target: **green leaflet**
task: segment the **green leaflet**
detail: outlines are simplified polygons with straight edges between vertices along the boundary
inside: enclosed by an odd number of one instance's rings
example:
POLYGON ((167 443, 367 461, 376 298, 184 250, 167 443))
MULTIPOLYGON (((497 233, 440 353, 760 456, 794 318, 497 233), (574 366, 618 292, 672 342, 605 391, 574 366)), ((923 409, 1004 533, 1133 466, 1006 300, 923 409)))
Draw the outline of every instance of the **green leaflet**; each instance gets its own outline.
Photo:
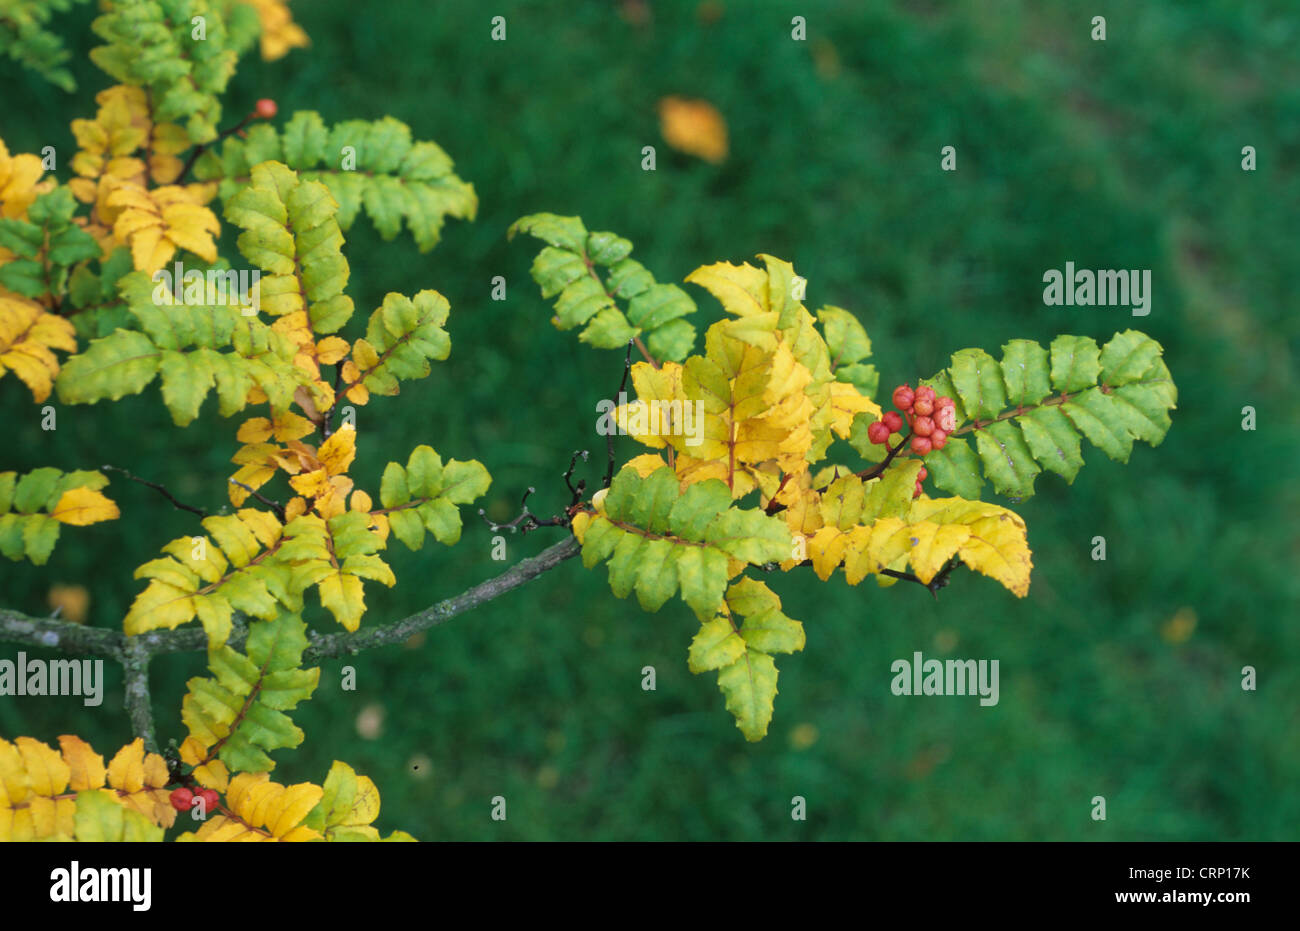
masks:
POLYGON ((387 293, 381 306, 370 316, 365 340, 359 340, 353 358, 359 366, 363 383, 370 392, 383 395, 396 395, 400 389, 397 381, 424 378, 430 373, 429 360, 446 360, 451 350, 450 336, 443 327, 449 315, 449 305, 445 297, 433 290, 421 290, 411 299, 394 292, 387 293), (371 355, 374 361, 367 365, 371 355))
POLYGON ((266 161, 252 168, 250 183, 225 202, 225 218, 246 231, 238 237, 238 248, 247 259, 266 273, 260 282, 261 308, 275 317, 306 309, 311 330, 316 334, 330 334, 342 328, 353 312, 353 302, 344 292, 350 270, 341 250, 343 238, 335 215, 339 208, 328 187, 316 181, 302 179, 291 169, 277 161, 266 161))
POLYGON ((180 537, 163 547, 164 556, 148 561, 136 569, 133 578, 150 580, 149 585, 136 597, 124 620, 124 630, 131 636, 162 627, 173 629, 197 616, 206 631, 210 651, 227 643, 236 610, 254 618, 273 619, 283 610, 298 611, 302 608, 301 589, 294 586, 291 569, 278 555, 283 529, 271 513, 245 507, 234 514, 205 517, 201 523, 212 539, 180 537))
POLYGON ((99 471, 78 470, 66 473, 51 467, 43 467, 21 475, 13 471, 0 472, 0 553, 10 560, 19 561, 26 558, 36 565, 45 565, 59 537, 61 522, 53 516, 64 494, 74 489, 97 491, 108 484, 108 477, 99 471))
POLYGON ((1119 332, 1102 348, 1090 337, 1059 335, 1048 350, 1029 340, 1014 340, 1004 346, 1001 362, 977 348, 956 352, 948 369, 924 383, 956 399, 958 426, 943 450, 932 451, 925 459, 937 486, 969 499, 977 498, 985 476, 999 493, 1019 498, 1032 496, 1034 477, 1045 468, 1072 482, 1083 462, 1080 438, 1084 437, 1114 460, 1128 461, 1135 440, 1158 446, 1171 426, 1169 412, 1176 407, 1177 393, 1158 343, 1138 330, 1119 332), (975 451, 962 435, 974 433, 975 451))
POLYGON ((237 52, 228 46, 224 19, 219 9, 205 0, 114 0, 106 12, 93 22, 92 29, 109 44, 90 50, 92 62, 121 83, 149 89, 157 121, 184 122, 192 143, 209 143, 217 136, 221 113, 220 97, 236 66, 237 52), (193 39, 194 17, 201 17, 205 33, 201 42, 193 39))
POLYGON ((277 554, 277 560, 291 565, 290 580, 292 590, 300 595, 306 588, 315 586, 322 604, 346 630, 356 631, 365 608, 362 579, 368 579, 392 587, 396 581, 390 567, 375 554, 384 547, 384 542, 370 527, 372 517, 366 512, 349 511, 325 520, 313 513, 300 515, 284 527, 285 541, 277 554))
POLYGON ((704 622, 689 647, 688 664, 693 674, 716 669, 727 708, 735 717, 737 726, 749 741, 756 741, 765 736, 773 712, 778 673, 771 653, 789 653, 802 650, 805 644, 803 625, 782 613, 780 599, 762 582, 743 577, 726 589, 726 613, 704 622), (734 619, 743 615, 744 621, 738 628, 734 619))
POLYGON ((817 311, 816 316, 823 330, 836 380, 853 384, 866 397, 874 397, 878 387, 879 374, 874 365, 862 362, 872 354, 871 342, 861 322, 849 310, 829 305, 817 311))
POLYGON ((61 186, 37 196, 29 208, 27 220, 12 218, 0 219, 0 246, 13 252, 17 258, 0 265, 0 286, 29 298, 40 299, 48 293, 61 299, 68 281, 70 267, 85 260, 99 257, 100 249, 95 239, 71 221, 77 205, 69 188, 61 186))
POLYGON ((53 12, 69 10, 73 3, 83 3, 87 0, 0 0, 0 52, 20 64, 35 71, 48 81, 65 91, 74 91, 77 85, 70 72, 63 66, 70 56, 60 37, 44 28, 53 12))
POLYGON ((96 789, 76 792, 76 808, 74 818, 74 839, 79 842, 162 842, 165 831, 162 826, 155 825, 142 814, 119 801, 118 793, 109 789, 96 789))
POLYGON ((181 303, 162 280, 156 284, 143 272, 133 272, 122 277, 117 287, 138 329, 118 329, 91 342, 85 351, 66 360, 55 383, 61 401, 68 403, 93 403, 140 392, 161 374, 163 400, 177 425, 186 426, 195 418, 209 391, 216 390, 220 414, 227 417, 246 407, 248 393, 255 385, 265 392, 274 410, 286 409, 297 386, 308 379, 293 363, 295 348, 287 338, 253 316, 244 316, 237 305, 223 304, 181 303))
POLYGON ((405 467, 392 461, 384 470, 381 482, 380 498, 394 535, 411 550, 421 548, 426 529, 441 543, 451 546, 459 540, 462 528, 458 505, 468 504, 485 494, 492 481, 486 469, 478 460, 465 461, 451 460, 444 466, 439 455, 428 445, 420 445, 413 450, 405 467))
POLYGON ((520 218, 508 230, 509 239, 523 231, 547 243, 534 260, 531 272, 545 299, 556 297, 554 323, 561 331, 582 327, 579 339, 598 348, 623 349, 632 338, 644 335, 648 352, 657 359, 682 361, 695 345, 696 328, 684 318, 696 310, 695 302, 677 285, 656 283, 650 272, 630 256, 632 243, 610 232, 588 232, 580 218, 543 213, 520 218), (597 268, 606 269, 603 282, 597 268), (627 302, 625 311, 618 302, 627 302))
POLYGON ((730 490, 717 478, 694 484, 681 493, 673 471, 664 466, 643 480, 631 467, 620 470, 604 499, 604 513, 593 514, 582 536, 583 560, 588 569, 607 560, 611 589, 618 598, 625 598, 634 590, 643 609, 656 612, 677 590, 702 621, 712 617, 720 608, 727 585, 730 559, 752 564, 765 564, 786 558, 790 552, 791 536, 784 522, 757 509, 733 508, 730 490))
POLYGON ((72 318, 78 337, 84 341, 109 335, 118 329, 132 326, 130 312, 118 292, 118 282, 133 269, 130 249, 119 245, 106 259, 78 264, 68 278, 68 299, 77 312, 72 318))
POLYGON ((305 734, 284 713, 310 697, 318 684, 320 668, 300 669, 302 653, 307 648, 306 625, 296 614, 284 613, 272 620, 251 623, 244 654, 226 645, 209 652, 210 678, 194 677, 187 682, 188 691, 183 700, 182 717, 191 734, 207 747, 216 747, 220 759, 231 771, 268 772, 276 766, 266 751, 299 746, 305 734))
POLYGON ((248 129, 247 139, 227 138, 219 152, 210 149, 194 166, 199 180, 220 180, 219 195, 225 202, 236 196, 249 179, 253 168, 264 161, 279 161, 298 172, 302 180, 324 183, 339 206, 336 220, 342 230, 348 230, 363 207, 384 240, 394 239, 405 223, 422 253, 436 246, 446 217, 474 220, 478 203, 473 186, 455 175, 451 158, 434 142, 412 140, 409 126, 391 117, 371 122, 353 119, 327 128, 318 113, 300 110, 280 131, 264 123, 248 129))
POLYGON ((323 784, 322 798, 303 821, 304 825, 323 834, 326 842, 362 842, 393 841, 412 842, 416 839, 405 832, 397 831, 382 839, 371 824, 380 809, 379 792, 371 779, 355 772, 351 766, 335 760, 323 784))

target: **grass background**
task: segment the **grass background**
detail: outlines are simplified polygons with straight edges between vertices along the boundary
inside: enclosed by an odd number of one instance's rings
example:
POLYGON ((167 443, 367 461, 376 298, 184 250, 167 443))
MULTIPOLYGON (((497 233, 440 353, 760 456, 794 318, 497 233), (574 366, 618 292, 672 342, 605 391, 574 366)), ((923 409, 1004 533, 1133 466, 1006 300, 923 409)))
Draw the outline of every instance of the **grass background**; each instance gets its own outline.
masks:
MULTIPOLYGON (((380 829, 404 828, 422 839, 630 839, 1295 840, 1300 822, 1297 606, 1296 221, 1300 204, 1300 19, 1288 0, 1121 3, 653 3, 643 25, 618 4, 499 1, 509 39, 489 42, 489 10, 474 2, 322 2, 292 4, 313 45, 272 64, 246 58, 229 91, 227 114, 242 114, 261 95, 336 120, 392 114, 445 147, 482 200, 476 223, 450 222, 436 251, 421 256, 406 236, 383 244, 363 217, 347 239, 358 325, 388 290, 440 289, 452 303, 453 356, 427 379, 359 410, 356 479, 375 490, 384 465, 422 442, 490 468, 489 513, 505 520, 529 484, 540 513, 567 504, 560 476, 574 448, 600 448, 593 407, 617 387, 621 358, 556 331, 527 271, 536 247, 503 235, 518 215, 549 209, 628 236, 660 280, 678 280, 699 264, 776 253, 809 278, 808 306, 835 303, 856 311, 871 335, 884 386, 933 373, 958 349, 1072 332, 1101 338, 1134 325, 1160 339, 1181 394, 1170 437, 1119 466, 1090 448, 1073 487, 1048 474, 1023 504, 1036 566, 1028 599, 963 571, 936 603, 921 589, 777 578, 787 612, 807 625, 807 649, 781 662, 780 694, 768 739, 750 746, 734 727, 712 678, 685 669, 694 616, 676 599, 653 616, 611 596, 604 573, 572 563, 410 645, 356 656, 357 691, 339 690, 341 661, 325 662, 317 696, 293 715, 308 737, 300 751, 278 751, 278 781, 320 780, 336 757, 375 777, 383 798, 380 829), (1001 704, 891 696, 889 664, 912 655, 1001 660, 1001 704), (1134 320, 1123 308, 1044 307, 1041 274, 1070 260, 1079 267, 1152 269, 1152 315, 1134 320), (729 121, 732 155, 715 167, 668 150, 657 131, 656 100, 669 93, 710 99, 729 121), (378 739, 359 736, 361 714, 383 718, 378 739), (643 144, 658 145, 658 171, 640 170, 643 144), (958 171, 938 170, 943 145, 957 147, 958 171), (807 17, 808 41, 791 41, 790 16, 807 17), (489 820, 493 795, 507 796, 508 821, 489 820), (508 278, 508 301, 489 300, 492 276, 508 278), (1241 171, 1241 146, 1257 147, 1258 171, 1241 171), (1094 14, 1107 17, 1107 41, 1089 39, 1094 14), (807 822, 789 818, 793 795, 807 798, 807 822), (1239 688, 1245 664, 1258 669, 1258 691, 1239 688), (1258 430, 1240 430, 1242 406, 1256 407, 1258 430), (1089 558, 1094 535, 1107 537, 1108 560, 1089 558), (1107 821, 1089 818, 1094 795, 1106 796, 1107 821), (657 668, 657 691, 640 689, 645 665, 657 668)), ((175 430, 154 388, 112 406, 58 408, 58 431, 43 433, 27 392, 9 377, 0 386, 9 434, 0 468, 125 466, 212 510, 223 504, 236 423, 217 418, 212 401, 188 429, 175 430)), ((144 488, 114 480, 122 521, 67 532, 47 567, 0 564, 0 602, 37 615, 53 582, 79 582, 91 589, 91 623, 116 626, 140 586, 130 571, 195 524, 144 488)), ((63 167, 75 149, 67 122, 93 113, 93 94, 108 83, 84 58, 93 40, 85 7, 56 19, 77 57, 73 100, 7 61, 0 65, 0 135, 16 153, 55 144, 63 167)), ((460 546, 388 550, 398 587, 367 586, 368 624, 403 616, 498 572, 489 532, 470 512, 460 546)), ((115 668, 103 706, 91 712, 74 699, 0 699, 0 735, 79 733, 107 752, 129 737, 115 668)), ((180 737, 183 682, 204 669, 199 655, 158 659, 152 677, 160 735, 180 737)), ((555 531, 508 540, 511 561, 553 543, 555 531)), ((721 313, 698 289, 701 326, 721 313)))

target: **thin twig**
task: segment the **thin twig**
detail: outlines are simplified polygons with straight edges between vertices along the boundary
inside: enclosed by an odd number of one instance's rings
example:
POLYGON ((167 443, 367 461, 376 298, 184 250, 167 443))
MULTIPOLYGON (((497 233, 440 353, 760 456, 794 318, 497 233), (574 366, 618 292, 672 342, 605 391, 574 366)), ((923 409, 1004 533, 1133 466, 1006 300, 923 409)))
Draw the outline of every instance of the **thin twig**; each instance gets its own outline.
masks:
POLYGON ((537 490, 530 486, 524 494, 521 500, 521 513, 509 522, 505 523, 497 523, 488 518, 484 509, 480 508, 478 513, 492 531, 507 530, 526 534, 530 530, 545 526, 568 526, 569 522, 566 518, 558 515, 548 519, 540 519, 528 509, 526 502, 529 496, 537 490))
POLYGON ((154 489, 160 493, 178 509, 185 510, 205 518, 210 516, 208 512, 196 507, 184 504, 175 498, 165 487, 160 484, 145 480, 134 475, 125 469, 109 465, 102 465, 100 471, 112 471, 120 473, 130 480, 154 489))
POLYGON ((864 481, 873 479, 881 475, 888 467, 892 461, 907 444, 912 435, 910 433, 901 439, 898 445, 892 449, 883 461, 876 466, 871 468, 865 469, 857 473, 856 476, 864 481))
POLYGON ((582 499, 586 487, 585 480, 580 479, 576 487, 571 482, 571 478, 579 458, 586 462, 589 456, 589 450, 576 450, 573 455, 568 468, 563 476, 566 486, 573 496, 569 507, 576 506, 582 499))
MULTIPOLYGON (((607 468, 602 487, 608 489, 611 485, 615 466, 614 431, 610 430, 606 433, 608 461, 607 468)), ((631 362, 631 353, 634 341, 629 339, 626 356, 624 371, 619 388, 615 395, 615 399, 623 397, 630 372, 631 362)))
POLYGON ((285 506, 273 500, 267 498, 247 484, 243 483, 231 478, 229 482, 245 490, 253 497, 260 502, 272 508, 276 513, 281 523, 285 523, 286 517, 285 506))
POLYGON ((250 121, 257 117, 256 110, 249 112, 239 123, 223 131, 211 142, 195 146, 183 167, 174 184, 183 184, 186 176, 199 157, 208 149, 215 146, 230 136, 244 128, 250 121))

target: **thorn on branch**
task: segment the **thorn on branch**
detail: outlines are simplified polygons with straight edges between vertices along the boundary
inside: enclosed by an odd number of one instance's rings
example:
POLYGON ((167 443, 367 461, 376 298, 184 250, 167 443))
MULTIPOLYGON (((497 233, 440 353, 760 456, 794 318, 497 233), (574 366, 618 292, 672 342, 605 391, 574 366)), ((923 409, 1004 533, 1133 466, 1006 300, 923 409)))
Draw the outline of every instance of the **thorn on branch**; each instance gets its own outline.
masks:
POLYGON ((184 510, 199 515, 202 519, 210 516, 208 511, 179 502, 163 485, 145 480, 136 476, 125 469, 106 464, 101 467, 101 471, 111 471, 121 473, 129 480, 149 487, 159 492, 178 509, 184 510))

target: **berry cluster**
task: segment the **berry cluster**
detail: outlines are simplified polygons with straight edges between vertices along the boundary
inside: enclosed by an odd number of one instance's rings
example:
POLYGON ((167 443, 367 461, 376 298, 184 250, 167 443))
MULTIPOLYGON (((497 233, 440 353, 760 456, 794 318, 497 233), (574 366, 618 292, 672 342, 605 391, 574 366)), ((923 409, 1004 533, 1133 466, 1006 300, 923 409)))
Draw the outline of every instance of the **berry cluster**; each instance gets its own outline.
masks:
MULTIPOLYGON (((912 431, 910 447, 912 452, 923 457, 933 449, 943 449, 950 432, 956 427, 955 402, 951 397, 937 395, 932 387, 920 386, 914 390, 906 383, 894 389, 892 400, 898 410, 885 413, 881 420, 868 425, 868 438, 874 444, 888 445, 891 434, 901 432, 905 418, 912 431)), ((914 497, 922 494, 921 483, 928 473, 923 466, 918 474, 914 497)))
POLYGON ((185 812, 190 810, 193 798, 198 797, 202 798, 205 806, 204 811, 209 814, 216 810, 219 803, 219 794, 215 789, 204 788, 195 792, 185 786, 173 791, 170 795, 170 803, 177 811, 185 812))

